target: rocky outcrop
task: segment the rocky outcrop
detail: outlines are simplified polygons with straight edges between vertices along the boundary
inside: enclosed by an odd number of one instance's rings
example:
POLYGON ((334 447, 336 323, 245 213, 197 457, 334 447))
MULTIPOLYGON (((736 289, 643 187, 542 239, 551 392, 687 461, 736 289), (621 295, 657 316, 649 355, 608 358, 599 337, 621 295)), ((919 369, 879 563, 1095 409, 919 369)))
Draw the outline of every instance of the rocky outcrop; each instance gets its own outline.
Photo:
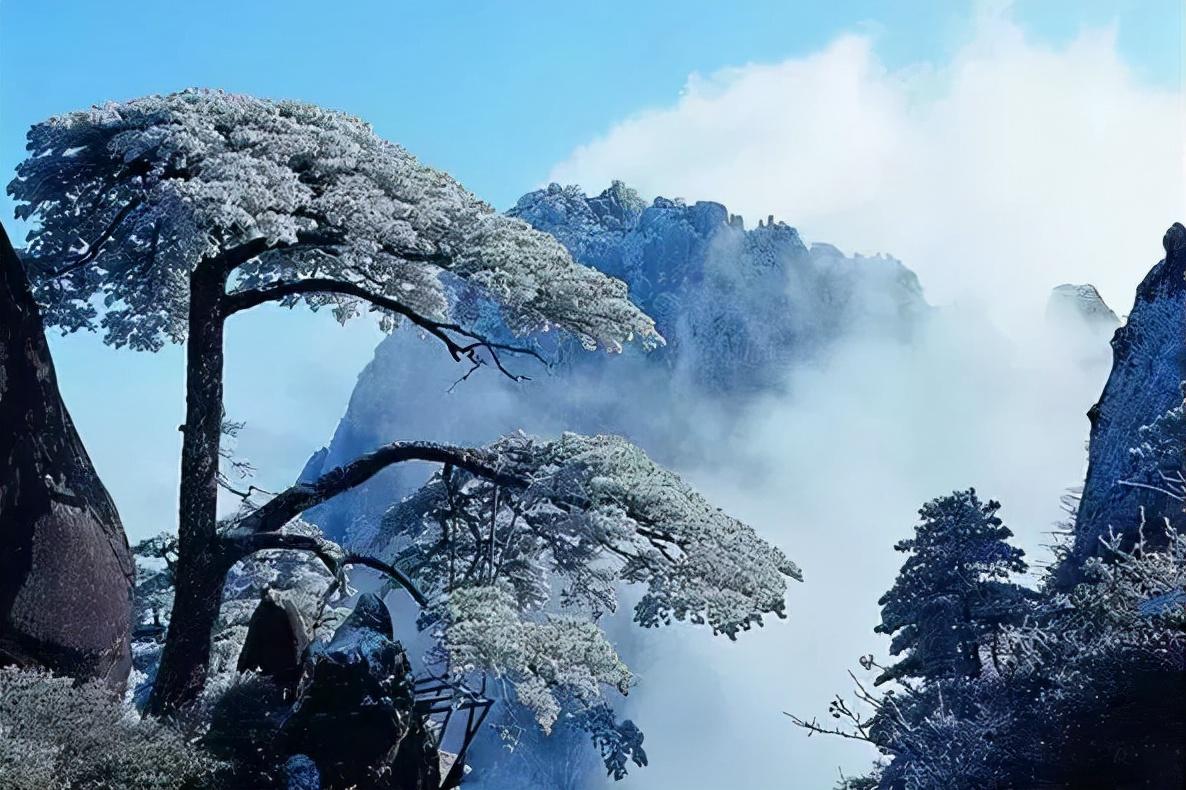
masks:
MULTIPOLYGON (((1138 287, 1135 302, 1125 325, 1116 331, 1112 340, 1113 367, 1100 399, 1089 412, 1091 427, 1088 470, 1076 519, 1073 550, 1060 575, 1064 582, 1073 582, 1080 563, 1099 551, 1101 537, 1107 535, 1110 528, 1121 534, 1134 535, 1140 521, 1140 508, 1146 508, 1146 520, 1155 523, 1167 504, 1165 497, 1124 483, 1132 474, 1134 461, 1130 451, 1138 442, 1139 430, 1181 402, 1181 382, 1186 379, 1186 227, 1176 222, 1163 237, 1166 257, 1153 268, 1138 287)), ((1156 541, 1155 529, 1148 537, 1156 541)))
MULTIPOLYGON (((533 379, 515 383, 486 370, 453 387, 463 372, 435 342, 403 329, 385 339, 362 374, 330 446, 312 457, 301 478, 311 478, 397 437, 477 444, 517 429, 547 435, 566 430, 618 433, 629 438, 662 462, 694 463, 728 432, 745 402, 785 387, 789 368, 794 362, 822 358, 839 338, 855 335, 907 339, 929 313, 916 276, 899 262, 889 257, 846 256, 830 244, 805 245, 795 229, 770 217, 751 229, 719 203, 656 199, 649 205, 619 182, 593 198, 574 187, 551 186, 524 196, 510 212, 560 240, 577 260, 628 282, 630 298, 655 319, 668 344, 648 353, 630 347, 621 355, 588 352, 549 333, 533 338, 556 363, 549 371, 524 359, 505 359, 514 370, 533 379)), ((408 466, 386 471, 367 484, 306 515, 332 538, 365 546, 384 510, 424 479, 424 470, 408 466)), ((467 322, 495 336, 505 332, 495 308, 478 300, 467 322)))
POLYGON ((434 745, 415 709, 411 669, 406 654, 393 636, 392 620, 386 607, 378 596, 368 593, 359 597, 354 610, 327 644, 314 644, 309 650, 296 702, 282 730, 285 753, 307 755, 316 764, 323 786, 413 790, 440 787, 439 764, 434 745))
POLYGON ((290 692, 295 689, 301 670, 301 661, 310 641, 306 626, 295 604, 290 600, 283 598, 266 589, 250 619, 243 645, 237 661, 237 672, 253 671, 270 678, 282 689, 290 692))
POLYGON ((115 506, 98 477, 60 396, 39 312, 31 296, 21 262, 0 227, 0 473, 0 663, 40 664, 54 671, 81 678, 102 678, 121 689, 130 670, 130 626, 134 570, 131 554, 115 506))

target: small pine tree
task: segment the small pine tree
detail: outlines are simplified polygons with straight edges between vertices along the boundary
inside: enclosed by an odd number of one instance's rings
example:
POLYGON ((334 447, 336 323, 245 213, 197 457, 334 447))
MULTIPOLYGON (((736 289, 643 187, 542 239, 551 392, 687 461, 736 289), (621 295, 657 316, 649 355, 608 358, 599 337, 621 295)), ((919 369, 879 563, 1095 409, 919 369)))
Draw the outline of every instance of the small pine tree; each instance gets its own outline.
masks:
POLYGON ((882 621, 874 631, 892 636, 890 654, 906 656, 883 672, 876 683, 907 678, 928 681, 979 676, 982 668, 980 649, 999 624, 1015 612, 1024 591, 1008 581, 1011 573, 1025 573, 1024 552, 1006 542, 1013 534, 996 515, 999 502, 982 503, 972 488, 930 501, 919 510, 921 521, 915 528, 915 537, 896 543, 895 550, 909 554, 891 590, 881 597, 882 621))

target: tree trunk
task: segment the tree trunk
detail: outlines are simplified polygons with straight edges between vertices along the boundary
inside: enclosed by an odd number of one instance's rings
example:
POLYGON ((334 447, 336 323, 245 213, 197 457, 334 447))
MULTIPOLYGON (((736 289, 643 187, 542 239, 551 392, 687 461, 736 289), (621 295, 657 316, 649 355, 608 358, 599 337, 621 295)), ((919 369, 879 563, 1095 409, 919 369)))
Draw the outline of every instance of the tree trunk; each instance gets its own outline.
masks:
POLYGON ((223 353, 225 273, 220 261, 202 260, 191 276, 186 379, 186 420, 183 430, 178 533, 178 557, 175 573, 175 597, 171 622, 149 705, 151 714, 168 714, 196 698, 205 684, 213 628, 218 617, 226 567, 216 533, 219 454, 223 408, 223 353))
POLYGON ((962 612, 967 640, 961 645, 964 662, 964 674, 970 679, 974 680, 980 677, 983 670, 983 666, 980 654, 980 636, 977 629, 966 593, 962 600, 962 612))

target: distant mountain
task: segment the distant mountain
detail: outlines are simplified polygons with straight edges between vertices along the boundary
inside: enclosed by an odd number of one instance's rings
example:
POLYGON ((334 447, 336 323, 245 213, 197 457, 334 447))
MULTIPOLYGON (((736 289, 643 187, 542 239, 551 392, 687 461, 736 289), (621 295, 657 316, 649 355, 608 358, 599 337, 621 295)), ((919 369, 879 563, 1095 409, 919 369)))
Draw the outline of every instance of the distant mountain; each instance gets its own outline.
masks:
POLYGON ((1047 327, 1061 354, 1081 365, 1096 369, 1106 369, 1110 361, 1108 341, 1122 322, 1104 301, 1095 287, 1089 284, 1062 284, 1053 289, 1048 299, 1045 318, 1047 327))
MULTIPOLYGON (((792 363, 822 359, 839 338, 857 335, 909 339, 930 312, 915 274, 891 257, 846 256, 830 244, 805 245, 795 229, 771 217, 747 231, 743 220, 718 203, 655 199, 649 206, 632 190, 619 182, 592 198, 575 188, 554 185, 525 195, 509 213, 558 238, 579 261, 627 281, 632 299, 654 318, 668 345, 649 353, 631 349, 620 355, 583 351, 573 342, 542 336, 536 339, 557 362, 550 371, 521 358, 505 360, 536 380, 514 383, 486 369, 448 391, 465 370, 432 341, 402 329, 382 341, 362 374, 330 445, 313 456, 301 477, 310 478, 384 442, 406 437, 479 444, 516 428, 549 435, 566 430, 622 433, 668 464, 699 459, 751 398, 783 388, 792 363)), ((332 537, 366 541, 382 511, 424 479, 424 470, 391 469, 366 486, 309 514, 332 537)), ((492 311, 475 308, 473 318, 487 331, 503 335, 506 329, 490 324, 492 311)))
POLYGON ((1120 320, 1104 301, 1096 288, 1090 284, 1062 284, 1053 289, 1047 304, 1047 317, 1051 319, 1063 319, 1080 322, 1091 328, 1102 328, 1110 332, 1120 325, 1120 320))
POLYGON ((596 197, 588 198, 578 187, 553 185, 523 196, 509 213, 558 238, 579 261, 627 282, 632 300, 652 316, 669 343, 656 357, 707 391, 732 394, 777 386, 783 380, 785 362, 822 353, 828 341, 853 330, 883 331, 905 339, 928 309, 915 274, 890 257, 847 257, 831 244, 805 245, 795 229, 770 217, 747 232, 743 219, 715 202, 686 203, 659 197, 649 206, 620 181, 596 197))

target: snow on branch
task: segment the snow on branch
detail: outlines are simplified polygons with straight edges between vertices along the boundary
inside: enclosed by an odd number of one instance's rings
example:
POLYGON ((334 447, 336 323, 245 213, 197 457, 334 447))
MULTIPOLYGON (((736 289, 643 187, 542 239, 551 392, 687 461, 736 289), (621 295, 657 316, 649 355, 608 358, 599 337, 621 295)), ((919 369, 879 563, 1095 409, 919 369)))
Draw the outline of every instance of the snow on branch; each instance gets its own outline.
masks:
POLYGON ((626 761, 645 764, 640 733, 629 720, 618 724, 604 701, 603 687, 627 693, 633 678, 602 631, 601 617, 617 608, 620 588, 637 583, 642 589, 633 620, 646 627, 682 620, 702 623, 731 638, 773 614, 785 616, 786 578, 802 579, 798 568, 750 527, 715 508, 676 475, 657 466, 641 450, 620 437, 566 434, 550 442, 520 434, 509 435, 481 450, 495 476, 448 464, 417 492, 389 510, 370 550, 410 575, 431 603, 419 620, 437 642, 436 659, 452 676, 489 673, 504 684, 505 694, 530 710, 545 732, 564 714, 585 722, 612 775, 625 775, 626 761))
POLYGON ((563 579, 562 600, 600 613, 616 607, 615 584, 638 583, 646 588, 635 609, 635 621, 646 627, 682 620, 701 623, 732 638, 772 613, 785 617, 786 578, 802 579, 798 567, 749 527, 710 504, 676 475, 656 465, 641 450, 620 437, 566 434, 554 441, 542 441, 517 433, 486 448, 500 473, 527 484, 507 487, 494 478, 446 470, 388 513, 375 552, 383 556, 397 553, 396 563, 413 570, 430 596, 444 594, 465 583, 489 584, 506 579, 522 608, 531 608, 545 600, 550 576, 563 579))
POLYGON ((1186 503, 1186 382, 1182 382, 1183 402, 1161 415, 1150 424, 1142 427, 1139 432, 1140 443, 1130 451, 1136 473, 1129 479, 1120 481, 1121 485, 1143 489, 1158 493, 1176 502, 1186 503))
POLYGON ((456 590, 439 604, 438 616, 443 624, 442 644, 453 672, 459 674, 476 671, 485 671, 514 680, 517 700, 531 711, 547 734, 559 718, 566 695, 571 695, 585 708, 599 704, 602 684, 610 686, 625 694, 633 682, 633 677, 597 624, 574 616, 549 614, 537 621, 523 617, 512 594, 502 586, 468 586, 456 590))
POLYGON ((490 453, 429 442, 394 442, 363 455, 348 463, 324 474, 315 481, 296 483, 241 519, 236 526, 236 530, 249 533, 276 531, 305 511, 341 493, 361 484, 385 468, 394 464, 413 460, 447 464, 485 476, 505 485, 521 485, 523 481, 496 468, 490 453))

